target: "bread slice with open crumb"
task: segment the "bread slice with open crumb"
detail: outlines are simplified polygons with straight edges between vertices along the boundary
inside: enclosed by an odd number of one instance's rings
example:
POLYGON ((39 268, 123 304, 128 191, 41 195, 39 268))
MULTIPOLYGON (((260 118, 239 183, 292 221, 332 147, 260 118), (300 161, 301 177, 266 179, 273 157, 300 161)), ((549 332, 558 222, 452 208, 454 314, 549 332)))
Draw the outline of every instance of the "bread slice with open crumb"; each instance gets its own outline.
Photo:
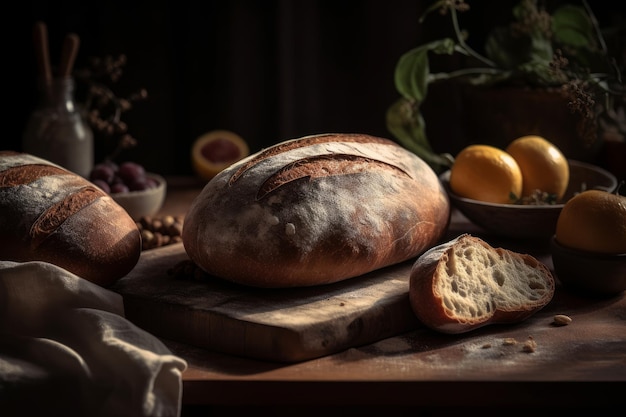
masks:
POLYGON ((519 322, 526 319, 547 305, 553 297, 555 289, 555 281, 549 269, 531 255, 518 253, 502 248, 494 248, 481 239, 467 234, 463 234, 450 241, 432 248, 419 257, 415 262, 411 270, 409 295, 412 308, 419 320, 425 325, 440 332, 454 334, 467 332, 489 324, 519 322))

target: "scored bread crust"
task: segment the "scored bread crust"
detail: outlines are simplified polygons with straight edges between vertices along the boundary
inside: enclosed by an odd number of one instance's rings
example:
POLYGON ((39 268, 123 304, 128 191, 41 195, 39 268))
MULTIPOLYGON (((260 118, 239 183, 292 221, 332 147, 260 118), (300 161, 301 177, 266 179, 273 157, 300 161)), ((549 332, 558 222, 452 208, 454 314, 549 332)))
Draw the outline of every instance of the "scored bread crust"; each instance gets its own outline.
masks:
POLYGON ((513 323, 523 321, 547 305, 553 297, 555 289, 555 281, 549 269, 531 255, 518 253, 502 248, 494 248, 481 239, 467 234, 462 234, 456 238, 432 248, 420 256, 413 265, 410 276, 409 296, 412 309, 420 321, 429 328, 445 333, 463 333, 489 324, 504 323, 513 323))
POLYGON ((103 191, 82 177, 46 160, 28 154, 1 150, 0 155, 0 241, 0 259, 22 262, 35 260, 48 262, 61 267, 79 276, 102 286, 109 286, 130 271, 137 264, 141 251, 141 236, 136 224, 126 211, 103 191))
POLYGON ((325 284, 339 281, 413 258, 437 243, 447 230, 450 213, 449 200, 434 171, 420 158, 390 140, 360 134, 324 134, 304 137, 283 142, 248 157, 221 172, 208 183, 192 204, 185 217, 183 232, 183 243, 189 257, 209 274, 242 284, 259 287, 295 287, 325 284))

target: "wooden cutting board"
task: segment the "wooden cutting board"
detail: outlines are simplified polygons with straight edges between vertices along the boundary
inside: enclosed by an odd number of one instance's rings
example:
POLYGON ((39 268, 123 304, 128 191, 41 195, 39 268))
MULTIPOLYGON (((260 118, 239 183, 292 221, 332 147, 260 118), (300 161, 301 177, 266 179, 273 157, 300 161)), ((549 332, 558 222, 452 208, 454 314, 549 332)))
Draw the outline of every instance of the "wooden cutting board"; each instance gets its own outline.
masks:
POLYGON ((200 281, 175 279, 167 271, 178 263, 189 259, 181 243, 143 252, 137 266, 125 277, 118 281, 112 289, 123 296, 126 316, 133 323, 159 337, 229 354, 279 362, 296 362, 323 356, 376 341, 414 329, 420 325, 411 309, 408 298, 409 274, 413 262, 406 262, 338 283, 317 287, 286 289, 260 289, 243 286, 212 278, 200 281))

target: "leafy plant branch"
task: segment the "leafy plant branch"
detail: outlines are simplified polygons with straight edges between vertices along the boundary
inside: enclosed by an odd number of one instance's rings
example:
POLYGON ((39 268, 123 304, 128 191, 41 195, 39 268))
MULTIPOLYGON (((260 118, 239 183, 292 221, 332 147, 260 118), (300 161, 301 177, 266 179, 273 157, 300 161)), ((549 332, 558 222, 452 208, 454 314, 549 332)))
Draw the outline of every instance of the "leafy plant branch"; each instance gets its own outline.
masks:
POLYGON ((493 27, 484 45, 485 55, 480 54, 466 43, 467 33, 461 29, 458 13, 469 11, 469 5, 463 0, 440 0, 433 3, 419 19, 420 24, 430 14, 436 11, 450 16, 455 38, 444 38, 416 47, 401 56, 395 68, 394 83, 400 97, 389 108, 386 114, 387 128, 399 142, 425 160, 438 172, 452 165, 454 159, 448 154, 436 154, 426 136, 425 125, 420 109, 427 96, 429 85, 454 79, 476 86, 521 85, 533 88, 555 88, 570 100, 568 106, 590 120, 589 125, 596 126, 596 117, 604 118, 603 122, 619 127, 624 123, 614 118, 621 115, 614 109, 617 104, 622 105, 626 95, 618 62, 609 55, 607 45, 597 20, 587 2, 583 0, 581 6, 566 4, 560 6, 551 14, 539 7, 536 0, 522 0, 512 9, 514 20, 509 26, 493 27), (429 54, 444 55, 461 54, 478 65, 459 68, 448 72, 431 73, 429 54), (602 98, 601 105, 596 104, 596 98, 602 98))

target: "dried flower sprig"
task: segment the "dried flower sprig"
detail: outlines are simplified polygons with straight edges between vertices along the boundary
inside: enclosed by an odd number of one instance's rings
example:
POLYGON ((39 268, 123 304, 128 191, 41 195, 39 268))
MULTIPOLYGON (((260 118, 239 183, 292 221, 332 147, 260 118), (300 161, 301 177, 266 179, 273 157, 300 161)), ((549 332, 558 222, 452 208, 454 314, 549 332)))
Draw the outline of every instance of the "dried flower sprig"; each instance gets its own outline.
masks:
POLYGON ((123 74, 123 69, 127 62, 127 57, 122 54, 116 57, 108 55, 102 58, 96 57, 90 59, 89 67, 75 70, 75 78, 87 86, 84 102, 87 120, 96 135, 101 136, 105 141, 117 140, 112 152, 104 158, 113 161, 123 150, 134 148, 138 143, 137 139, 128 132, 128 126, 122 119, 122 115, 133 108, 134 103, 148 98, 147 90, 143 88, 124 97, 117 94, 113 89, 113 85, 117 83, 123 74))

